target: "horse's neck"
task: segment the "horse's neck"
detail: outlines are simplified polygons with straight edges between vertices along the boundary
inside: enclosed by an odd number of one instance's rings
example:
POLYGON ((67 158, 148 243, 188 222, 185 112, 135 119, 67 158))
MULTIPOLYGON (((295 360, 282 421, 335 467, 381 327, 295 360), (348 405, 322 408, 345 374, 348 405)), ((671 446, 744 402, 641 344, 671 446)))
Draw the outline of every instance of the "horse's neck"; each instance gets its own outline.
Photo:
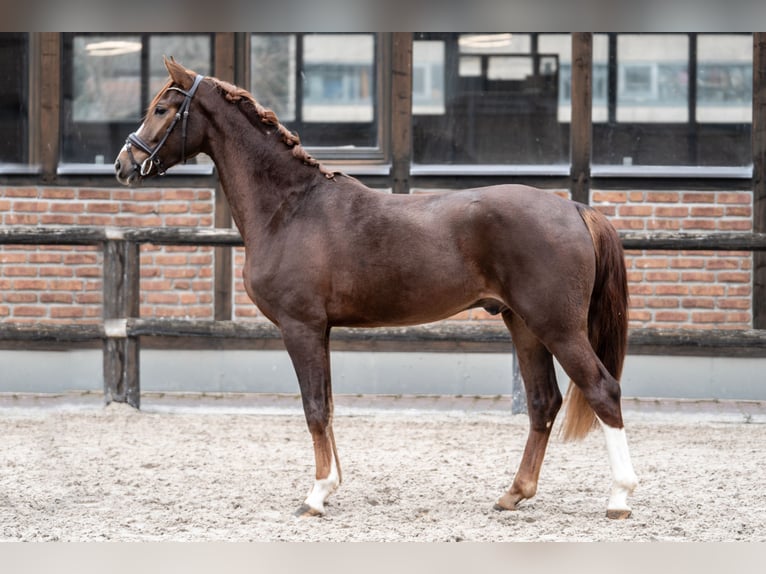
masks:
POLYGON ((224 125, 216 128, 223 131, 223 136, 209 138, 210 154, 216 165, 224 192, 230 205, 233 218, 247 244, 248 238, 255 239, 258 232, 265 229, 287 202, 292 201, 311 187, 312 182, 316 181, 319 172, 316 168, 304 165, 299 159, 293 158, 277 138, 266 134, 256 127, 242 130, 241 123, 236 130, 224 125))

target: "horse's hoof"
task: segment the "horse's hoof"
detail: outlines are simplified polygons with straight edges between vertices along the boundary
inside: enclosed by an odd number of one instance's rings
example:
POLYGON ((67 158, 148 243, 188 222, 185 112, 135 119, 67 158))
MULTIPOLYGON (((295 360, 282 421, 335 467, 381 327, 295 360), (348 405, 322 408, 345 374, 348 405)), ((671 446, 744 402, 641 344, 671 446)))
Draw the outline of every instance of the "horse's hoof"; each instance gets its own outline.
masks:
POLYGON ((320 517, 324 515, 324 512, 318 510, 313 508, 306 504, 302 504, 295 512, 294 515, 299 518, 320 517))
POLYGON ((504 495, 494 504, 493 509, 497 511, 514 511, 518 509, 518 502, 520 502, 520 499, 515 499, 507 494, 504 495))
POLYGON ((629 518, 631 515, 631 510, 615 510, 607 509, 606 514, 607 518, 615 520, 623 520, 629 518))

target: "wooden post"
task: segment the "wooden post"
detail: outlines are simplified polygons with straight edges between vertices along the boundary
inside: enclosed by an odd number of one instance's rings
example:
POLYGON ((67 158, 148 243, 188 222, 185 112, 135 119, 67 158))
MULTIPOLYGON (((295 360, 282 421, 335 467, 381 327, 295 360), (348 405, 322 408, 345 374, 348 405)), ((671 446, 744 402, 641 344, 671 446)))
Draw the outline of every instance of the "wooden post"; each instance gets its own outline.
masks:
POLYGON ((571 99, 572 103, 570 131, 571 176, 570 187, 571 198, 576 201, 589 204, 591 168, 592 132, 592 55, 593 37, 592 33, 572 33, 571 99))
MULTIPOLYGON (((766 233, 766 32, 753 33, 753 79, 752 140, 753 162, 753 233, 766 233)), ((753 290, 752 297, 753 329, 766 329, 766 251, 754 251, 753 256, 753 290)))
POLYGON ((40 57, 39 104, 40 114, 38 140, 40 146, 38 158, 42 167, 42 177, 44 184, 56 180, 56 172, 59 160, 60 115, 61 95, 61 33, 46 32, 40 34, 39 43, 40 57))
POLYGON ((392 174, 394 193, 408 194, 410 190, 409 183, 410 166, 412 158, 412 54, 413 45, 412 32, 398 32, 392 34, 391 126, 392 174))
POLYGON ((103 351, 104 382, 105 402, 126 402, 136 408, 140 408, 139 351, 139 338, 127 336, 127 319, 139 317, 139 244, 118 239, 104 242, 103 285, 103 314, 105 335, 103 351))
MULTIPOLYGON (((229 247, 215 247, 214 252, 214 320, 228 320, 232 319, 233 303, 233 250, 229 247)), ((220 79, 233 83, 242 82, 242 72, 238 73, 237 60, 237 33, 215 33, 215 52, 214 75, 220 79)), ((214 228, 227 229, 232 227, 232 219, 230 207, 219 179, 215 187, 214 228)), ((245 89, 249 87, 242 84, 245 89)))

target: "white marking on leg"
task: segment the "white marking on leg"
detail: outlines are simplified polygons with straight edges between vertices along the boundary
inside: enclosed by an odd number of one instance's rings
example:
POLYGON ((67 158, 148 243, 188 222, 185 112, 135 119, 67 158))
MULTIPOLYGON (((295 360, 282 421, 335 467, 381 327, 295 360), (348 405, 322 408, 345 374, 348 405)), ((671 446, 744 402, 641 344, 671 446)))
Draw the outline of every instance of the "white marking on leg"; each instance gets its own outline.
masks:
POLYGON ((324 514, 324 503, 331 493, 336 489, 339 484, 339 477, 334 456, 331 459, 331 468, 328 477, 323 479, 316 479, 315 482, 304 503, 320 514, 324 514))
POLYGON ((630 510, 627 500, 628 495, 632 493, 639 482, 634 471, 630 457, 624 428, 618 429, 608 426, 599 419, 605 436, 608 456, 612 472, 613 484, 607 510, 630 510))

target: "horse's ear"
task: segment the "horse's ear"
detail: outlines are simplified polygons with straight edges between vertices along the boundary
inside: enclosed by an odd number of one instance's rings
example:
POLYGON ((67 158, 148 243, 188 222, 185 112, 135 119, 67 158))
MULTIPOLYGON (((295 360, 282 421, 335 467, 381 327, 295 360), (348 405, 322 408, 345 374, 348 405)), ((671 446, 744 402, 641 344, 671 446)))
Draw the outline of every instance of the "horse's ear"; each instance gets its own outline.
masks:
POLYGON ((178 84, 181 88, 186 90, 190 89, 194 81, 195 75, 180 64, 172 57, 168 58, 164 56, 164 63, 174 83, 178 84))

